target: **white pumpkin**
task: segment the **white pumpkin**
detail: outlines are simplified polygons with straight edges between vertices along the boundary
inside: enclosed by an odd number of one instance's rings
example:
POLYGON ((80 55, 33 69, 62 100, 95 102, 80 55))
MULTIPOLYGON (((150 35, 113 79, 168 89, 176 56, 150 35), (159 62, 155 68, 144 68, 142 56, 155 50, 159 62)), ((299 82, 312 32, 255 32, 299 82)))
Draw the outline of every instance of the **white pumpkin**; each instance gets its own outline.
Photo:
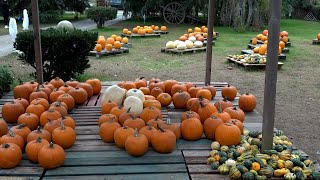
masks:
POLYGON ((192 41, 187 40, 186 43, 187 48, 190 49, 194 47, 194 45, 192 41))
POLYGON ((180 41, 179 40, 175 40, 174 42, 174 46, 176 46, 173 48, 177 48, 178 45, 180 41))
POLYGON ((145 97, 143 92, 141 90, 137 89, 131 89, 126 93, 126 97, 133 96, 138 97, 143 103, 145 101, 145 97))
POLYGON ((178 46, 177 47, 178 50, 183 50, 187 48, 187 47, 185 42, 179 42, 178 46))
POLYGON ((117 85, 113 85, 113 86, 108 87, 103 94, 102 99, 102 104, 109 101, 109 100, 112 101, 116 102, 118 106, 122 105, 123 100, 126 94, 124 89, 122 88, 117 85))
POLYGON ((175 48, 175 45, 173 41, 170 41, 166 43, 166 47, 167 49, 171 49, 175 48))
POLYGON ((137 97, 133 96, 130 96, 126 98, 123 104, 124 105, 124 109, 127 110, 130 108, 130 112, 133 112, 138 114, 139 115, 140 115, 143 109, 143 104, 141 100, 137 97))
POLYGON ((201 48, 203 45, 204 44, 200 41, 196 41, 195 43, 194 41, 194 46, 198 48, 201 48))
POLYGON ((193 36, 192 36, 187 39, 191 41, 194 42, 196 41, 196 38, 193 36))
POLYGON ((64 29, 68 31, 74 30, 74 26, 73 25, 70 21, 66 20, 62 20, 64 21, 60 21, 57 25, 57 29, 62 30, 64 29))

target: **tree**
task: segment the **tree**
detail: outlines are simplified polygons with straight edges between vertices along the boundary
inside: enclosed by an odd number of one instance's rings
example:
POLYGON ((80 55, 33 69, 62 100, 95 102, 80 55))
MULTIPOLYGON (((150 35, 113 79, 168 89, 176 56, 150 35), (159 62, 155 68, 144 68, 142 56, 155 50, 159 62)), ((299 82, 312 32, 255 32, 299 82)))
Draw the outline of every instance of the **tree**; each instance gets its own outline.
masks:
POLYGON ((78 19, 79 15, 80 12, 82 14, 87 7, 89 7, 89 1, 87 0, 65 0, 65 2, 66 10, 70 10, 75 12, 75 19, 78 19))

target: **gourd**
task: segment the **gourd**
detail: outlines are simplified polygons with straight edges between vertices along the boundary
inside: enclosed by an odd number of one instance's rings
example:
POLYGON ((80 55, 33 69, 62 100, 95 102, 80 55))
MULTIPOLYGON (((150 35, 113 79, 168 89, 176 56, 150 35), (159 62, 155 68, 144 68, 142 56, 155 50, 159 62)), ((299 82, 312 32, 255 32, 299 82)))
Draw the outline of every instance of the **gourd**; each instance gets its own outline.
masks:
POLYGON ((225 162, 227 166, 231 167, 236 165, 236 163, 233 159, 229 159, 225 162))
POLYGON ((201 48, 203 45, 204 44, 200 41, 196 41, 195 40, 194 45, 196 48, 201 48))
POLYGON ((219 162, 213 162, 211 163, 210 164, 211 168, 214 170, 218 169, 219 165, 219 162))
POLYGON ((174 43, 174 48, 178 48, 177 47, 180 41, 178 40, 176 40, 172 43, 174 43))
POLYGON ((187 47, 185 42, 179 42, 178 46, 177 44, 177 49, 180 50, 185 50, 187 47))
POLYGON ((242 177, 243 180, 254 180, 255 178, 255 177, 252 173, 248 172, 247 172, 243 174, 242 177))
POLYGON ((211 149, 214 150, 219 150, 220 149, 220 145, 219 142, 215 141, 211 143, 211 149))
POLYGON ((124 104, 124 109, 128 110, 130 107, 130 112, 136 113, 136 114, 140 115, 143 109, 143 104, 142 102, 138 97, 134 96, 130 96, 126 98, 123 104, 124 104))
POLYGON ((142 102, 142 104, 145 100, 145 98, 144 94, 141 90, 137 89, 132 89, 128 90, 128 92, 126 93, 126 97, 133 96, 138 97, 142 102))
POLYGON ((238 167, 235 166, 231 167, 231 168, 229 172, 229 177, 232 179, 237 179, 241 178, 241 172, 236 168, 238 167))
POLYGON ((219 166, 218 170, 220 173, 221 174, 225 175, 229 173, 229 167, 225 164, 221 164, 223 165, 219 166))
POLYGON ((171 49, 175 48, 175 43, 172 41, 168 41, 166 44, 166 48, 169 49, 171 49))
POLYGON ((248 172, 248 168, 247 168, 244 166, 240 164, 236 165, 237 169, 243 174, 243 173, 248 172))
POLYGON ((117 103, 117 104, 119 107, 122 103, 125 96, 125 90, 121 88, 117 85, 113 85, 106 89, 107 90, 103 93, 102 100, 102 104, 103 104, 109 101, 109 100, 113 102, 117 103))
POLYGON ((295 180, 296 179, 296 175, 293 173, 288 173, 284 175, 285 180, 295 180))
POLYGON ((259 175, 264 175, 269 178, 271 178, 273 175, 273 169, 272 168, 267 166, 268 167, 262 167, 258 172, 259 175))

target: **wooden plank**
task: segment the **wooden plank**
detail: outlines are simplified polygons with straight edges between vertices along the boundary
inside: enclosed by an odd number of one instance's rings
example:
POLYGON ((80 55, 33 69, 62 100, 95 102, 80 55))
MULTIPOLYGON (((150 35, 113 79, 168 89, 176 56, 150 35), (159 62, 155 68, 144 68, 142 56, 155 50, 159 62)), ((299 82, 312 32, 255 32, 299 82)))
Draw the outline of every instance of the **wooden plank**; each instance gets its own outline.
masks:
POLYGON ((203 174, 207 173, 211 173, 218 172, 214 170, 207 164, 188 164, 187 167, 188 165, 188 170, 190 174, 194 174, 199 173, 203 174))
MULTIPOLYGON (((87 158, 109 157, 130 157, 126 151, 118 148, 118 151, 112 151, 90 152, 86 153, 80 152, 73 152, 71 153, 67 152, 67 158, 73 158, 71 159, 80 158, 80 159, 87 158)), ((172 152, 167 154, 161 154, 154 151, 149 151, 143 156, 146 157, 153 157, 160 156, 165 158, 168 157, 178 156, 182 156, 182 152, 180 150, 176 150, 172 152)), ((109 143, 113 146, 116 146, 112 143, 109 143)), ((134 158, 136 157, 131 157, 134 158)))
POLYGON ((207 139, 201 139, 197 141, 188 141, 183 139, 179 139, 177 142, 177 149, 184 150, 194 149, 205 150, 209 150, 210 148, 210 144, 211 146, 212 141, 207 139))
POLYGON ((217 174, 190 174, 191 180, 206 180, 210 179, 215 180, 230 180, 229 176, 225 175, 217 174))
POLYGON ((37 180, 41 177, 31 177, 23 176, 25 177, 15 176, 0 176, 0 179, 3 180, 37 180))
POLYGON ((138 38, 153 37, 161 37, 161 34, 154 34, 156 33, 152 34, 144 34, 146 35, 134 34, 134 33, 130 35, 126 34, 121 34, 122 37, 134 38, 138 38))
POLYGON ((49 179, 47 180, 53 179, 72 180, 95 180, 99 179, 112 180, 150 180, 150 179, 157 180, 189 180, 189 178, 188 173, 164 173, 160 174, 154 173, 156 174, 128 174, 106 175, 97 175, 87 176, 89 175, 81 176, 58 176, 48 177, 44 177, 44 180, 49 179))
POLYGON ((138 174, 160 173, 183 173, 187 172, 187 170, 185 164, 155 164, 151 165, 125 165, 103 166, 96 166, 74 167, 69 167, 59 168, 51 170, 47 170, 45 176, 54 176, 62 174, 66 176, 71 175, 107 175, 128 174, 135 174, 140 173, 138 174))
POLYGON ((33 176, 40 177, 43 171, 43 168, 39 167, 24 167, 18 166, 18 167, 11 169, 0 169, 0 176, 33 176))
POLYGON ((164 31, 158 30, 154 30, 153 33, 158 34, 169 34, 169 31, 164 31))
POLYGON ((99 58, 103 56, 110 56, 122 54, 126 54, 129 53, 129 49, 125 47, 121 47, 120 49, 114 49, 114 48, 110 51, 102 50, 101 52, 91 51, 89 53, 90 56, 97 56, 95 57, 99 58))
POLYGON ((179 54, 190 53, 194 53, 199 52, 206 51, 206 47, 202 47, 200 48, 194 48, 181 50, 175 49, 177 48, 173 49, 161 48, 161 52, 172 53, 179 54))
POLYGON ((320 45, 318 44, 320 44, 320 40, 316 39, 315 38, 312 42, 312 44, 320 45))

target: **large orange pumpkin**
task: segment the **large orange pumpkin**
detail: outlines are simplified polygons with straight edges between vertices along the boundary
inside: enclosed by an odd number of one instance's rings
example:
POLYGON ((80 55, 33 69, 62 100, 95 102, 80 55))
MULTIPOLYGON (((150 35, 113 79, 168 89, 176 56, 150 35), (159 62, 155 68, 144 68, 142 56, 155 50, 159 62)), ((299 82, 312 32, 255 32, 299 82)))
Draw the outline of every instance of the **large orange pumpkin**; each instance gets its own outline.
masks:
POLYGON ((159 130, 155 132, 153 136, 151 138, 151 142, 152 146, 156 152, 163 153, 169 153, 175 150, 176 148, 176 137, 174 133, 172 131, 163 129, 162 127, 158 126, 158 128, 159 130))
POLYGON ((121 44, 120 41, 115 41, 114 44, 114 48, 116 49, 120 49, 121 48, 121 44))
POLYGON ((229 123, 233 124, 237 126, 241 132, 242 135, 243 133, 243 125, 241 121, 236 119, 231 119, 226 123, 229 123))
POLYGON ((199 140, 201 137, 203 133, 203 127, 199 119, 195 118, 190 118, 181 122, 181 134, 183 138, 183 139, 191 141, 199 140))
POLYGON ((20 162, 22 158, 22 152, 20 148, 15 144, 11 143, 5 143, 0 146, 0 168, 7 169, 13 168, 17 166, 20 162))
POLYGON ((200 101, 200 106, 198 110, 198 113, 200 117, 201 123, 204 123, 205 120, 213 114, 217 112, 217 109, 214 104, 208 103, 209 104, 204 104, 201 102, 200 101))
POLYGON ((204 129, 204 132, 207 138, 207 139, 214 140, 215 138, 215 134, 216 128, 220 125, 224 123, 221 119, 216 116, 212 115, 210 117, 205 120, 203 125, 204 129))
POLYGON ((237 119, 241 121, 242 122, 244 122, 245 116, 245 112, 244 114, 243 110, 240 109, 235 107, 228 107, 223 110, 223 111, 228 113, 230 115, 231 119, 237 119))
POLYGON ((239 128, 235 125, 230 123, 225 123, 220 125, 216 128, 215 135, 215 140, 219 142, 222 145, 230 146, 233 145, 237 145, 240 143, 241 139, 241 132, 239 128))
POLYGON ((88 95, 87 91, 80 87, 77 87, 73 89, 68 92, 68 94, 69 94, 74 98, 75 104, 83 104, 88 99, 88 95))
POLYGON ((239 105, 240 109, 241 109, 245 112, 251 112, 255 109, 256 105, 256 97, 253 95, 248 93, 246 94, 242 94, 239 99, 239 105))
POLYGON ((236 87, 228 85, 228 86, 222 88, 221 93, 223 98, 224 98, 230 101, 234 100, 237 94, 237 90, 236 87))
POLYGON ((74 129, 70 127, 64 125, 63 121, 60 121, 60 127, 56 128, 52 133, 52 141, 57 144, 61 146, 62 148, 67 149, 71 147, 72 147, 76 140, 76 133, 74 129))
POLYGON ((25 112, 25 110, 22 104, 21 103, 17 103, 13 101, 12 101, 4 104, 2 108, 2 118, 8 123, 14 123, 18 121, 19 116, 25 112))

